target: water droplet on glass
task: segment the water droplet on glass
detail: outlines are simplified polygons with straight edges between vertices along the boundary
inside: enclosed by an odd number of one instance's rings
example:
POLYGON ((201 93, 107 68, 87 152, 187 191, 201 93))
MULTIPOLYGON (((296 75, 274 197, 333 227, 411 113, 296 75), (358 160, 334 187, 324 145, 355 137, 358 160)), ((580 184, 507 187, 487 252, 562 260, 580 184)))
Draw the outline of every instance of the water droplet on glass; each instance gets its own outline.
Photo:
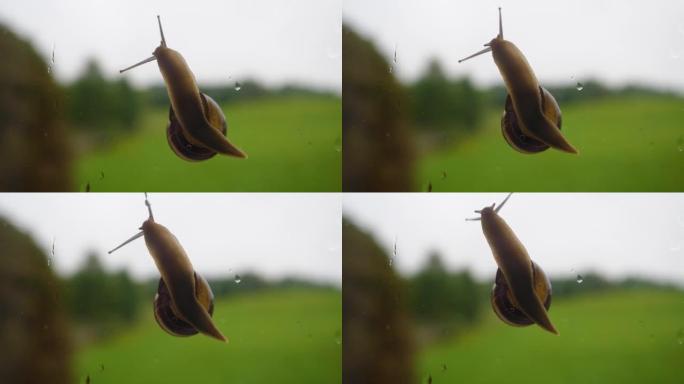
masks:
POLYGON ((237 81, 236 80, 234 88, 236 91, 240 91, 242 87, 240 83, 237 81))
POLYGON ((102 171, 101 170, 100 176, 100 180, 103 180, 105 176, 104 172, 102 171))
POLYGON ((428 375, 428 379, 427 382, 428 384, 432 384, 432 376, 430 375, 428 375))
POLYGON ((684 146, 678 146, 678 151, 680 152, 684 152, 684 146))
POLYGON ((342 334, 340 330, 337 330, 335 333, 335 342, 337 345, 341 345, 342 343, 342 334))
POLYGON ((52 72, 55 62, 55 44, 53 44, 52 49, 50 61, 48 65, 48 70, 47 68, 48 74, 52 74, 52 72))
POLYGON ((446 364, 442 364, 442 371, 446 371, 447 370, 447 366, 446 364))
POLYGON ((581 82, 577 82, 576 85, 577 92, 578 91, 582 91, 584 88, 583 84, 581 82))
POLYGON ((392 74, 394 70, 393 65, 390 65, 389 69, 389 73, 392 74))
POLYGON ((394 48, 393 59, 393 63, 396 64, 397 62, 397 46, 396 44, 394 48))
POLYGON ((100 370, 101 372, 105 370, 103 369, 105 369, 104 364, 100 364, 100 370))
POLYGON ((432 192, 433 187, 431 182, 428 183, 427 192, 432 192))
POLYGON ((577 283, 580 284, 583 282, 583 277, 579 274, 577 274, 576 279, 577 283))
POLYGON ((85 382, 86 384, 90 384, 91 382, 90 376, 88 375, 87 374, 85 382))
POLYGON ((442 180, 446 179, 447 177, 447 172, 443 170, 442 173, 442 180))
POLYGON ((236 274, 234 278, 234 280, 236 284, 240 284, 242 280, 239 274, 236 274))
POLYGON ((85 187, 85 192, 89 192, 91 191, 91 187, 89 182, 88 181, 85 187))
POLYGON ((335 141, 334 144, 334 148, 336 152, 341 152, 342 150, 342 140, 341 136, 338 136, 335 141))

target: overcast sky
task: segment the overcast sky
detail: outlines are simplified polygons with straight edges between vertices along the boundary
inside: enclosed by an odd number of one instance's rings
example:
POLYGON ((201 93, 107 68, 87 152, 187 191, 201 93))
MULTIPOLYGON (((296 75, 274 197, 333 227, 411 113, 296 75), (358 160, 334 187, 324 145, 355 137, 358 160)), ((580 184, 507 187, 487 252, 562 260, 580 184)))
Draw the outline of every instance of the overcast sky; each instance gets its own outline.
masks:
MULTIPOLYGON (((156 222, 165 226, 176 236, 188 254, 195 269, 206 276, 227 276, 252 270, 268 277, 298 276, 341 285, 341 203, 339 194, 238 194, 165 194, 153 193, 149 196, 156 222)), ((147 216, 143 193, 117 194, 90 194, 80 193, 58 194, 0 194, 0 216, 8 218, 21 230, 31 235, 40 247, 48 254, 54 241, 55 252, 51 265, 62 273, 70 273, 84 260, 87 250, 94 250, 100 255, 105 265, 112 268, 125 267, 137 277, 159 276, 142 238, 107 256, 106 252, 134 235, 147 216)))
MULTIPOLYGON (((598 271, 613 279, 633 275, 674 282, 684 287, 684 194, 585 194, 573 193, 569 194, 513 194, 500 213, 526 248, 531 258, 552 276, 584 274, 590 271, 598 271)), ((496 270, 496 265, 481 228, 480 222, 466 222, 465 218, 478 217, 473 211, 503 200, 506 195, 502 193, 484 194, 344 194, 344 214, 362 228, 370 232, 389 255, 396 240, 397 254, 392 265, 404 273, 415 273, 425 262, 430 251, 437 250, 451 269, 468 267, 480 278, 491 278, 496 270)))
POLYGON ((539 1, 528 0, 464 1, 439 0, 344 0, 343 19, 373 40, 387 58, 391 58, 396 47, 397 62, 394 72, 404 79, 414 79, 425 68, 428 57, 437 57, 452 76, 471 75, 480 83, 502 82, 490 53, 458 65, 457 61, 477 51, 498 34, 497 6, 502 6, 504 37, 517 45, 525 55, 541 83, 573 82, 595 77, 614 85, 629 82, 640 82, 684 91, 684 0, 627 1, 609 0, 539 1))
MULTIPOLYGON (((125 0, 109 1, 105 0, 22 0, 0 2, 0 23, 9 24, 14 31, 28 39, 44 58, 49 58, 54 45, 55 71, 60 80, 71 79, 84 67, 86 58, 95 56, 110 77, 119 76, 118 70, 149 57, 160 41, 156 15, 161 17, 168 46, 178 51, 183 55, 199 82, 227 82, 253 77, 272 85, 293 82, 340 91, 341 84, 341 0, 194 0, 190 1, 168 0, 137 1, 125 0)), ((160 83, 162 79, 157 65, 150 63, 124 75, 138 83, 160 83)))

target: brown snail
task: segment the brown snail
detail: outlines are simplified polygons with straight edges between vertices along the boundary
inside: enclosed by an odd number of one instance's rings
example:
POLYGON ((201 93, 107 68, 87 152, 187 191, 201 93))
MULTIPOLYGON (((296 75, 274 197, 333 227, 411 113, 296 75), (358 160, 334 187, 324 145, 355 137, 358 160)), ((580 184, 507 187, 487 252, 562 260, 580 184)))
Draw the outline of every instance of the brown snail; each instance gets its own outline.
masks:
POLYGON ((156 60, 165 82, 171 104, 169 112, 169 122, 167 126, 167 139, 170 146, 176 155, 185 160, 192 161, 200 161, 209 159, 218 153, 241 158, 247 158, 246 154, 226 139, 227 125, 225 117, 219 105, 210 97, 199 90, 194 76, 186 62, 180 53, 167 47, 159 16, 157 16, 161 37, 161 44, 156 48, 151 57, 120 71, 122 73, 145 63, 156 60))
POLYGON ((569 153, 577 154, 578 150, 569 143, 561 133, 562 118, 560 109, 556 101, 549 91, 540 86, 532 69, 522 52, 511 42, 503 39, 501 11, 499 6, 499 34, 487 44, 486 48, 459 61, 459 63, 487 52, 492 52, 493 58, 504 80, 507 91, 504 113, 501 122, 503 136, 510 146, 523 153, 538 153, 551 147, 569 153))
POLYGON ((491 296, 491 303, 494 311, 501 320, 510 325, 517 326, 524 326, 535 324, 552 333, 559 334, 550 320, 547 313, 551 303, 551 284, 548 278, 541 268, 531 260, 525 248, 507 224, 498 214, 511 195, 510 193, 497 208, 493 205, 476 211, 481 217, 466 220, 473 221, 481 221, 483 231, 491 249, 498 267, 491 296))
POLYGON ((145 203, 148 209, 149 217, 141 226, 141 231, 108 253, 110 254, 134 240, 144 236, 147 247, 161 275, 154 301, 154 311, 155 319, 162 329, 174 336, 190 336, 200 332, 206 335, 222 341, 228 341, 212 322, 214 296, 207 281, 194 271, 193 267, 186 253, 176 238, 168 229, 154 221, 151 206, 146 196, 145 203))

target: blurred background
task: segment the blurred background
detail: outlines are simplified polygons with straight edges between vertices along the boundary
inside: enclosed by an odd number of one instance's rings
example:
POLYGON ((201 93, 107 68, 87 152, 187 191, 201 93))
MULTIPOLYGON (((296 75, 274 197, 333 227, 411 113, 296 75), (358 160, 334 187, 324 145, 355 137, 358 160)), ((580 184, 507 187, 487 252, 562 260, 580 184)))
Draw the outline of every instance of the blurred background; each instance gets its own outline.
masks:
POLYGON ((34 0, 22 2, 3 2, 0 6, 0 48, 7 59, 0 62, 0 140, 5 147, 0 174, 0 191, 336 191, 341 189, 341 0, 278 1, 268 0, 253 2, 200 0, 189 5, 182 1, 118 2, 71 0, 47 3, 34 0), (219 103, 227 117, 229 139, 249 154, 248 161, 218 156, 202 163, 189 163, 177 157, 168 146, 165 133, 170 103, 156 62, 122 74, 117 71, 150 56, 161 40, 155 16, 160 14, 168 46, 181 53, 192 70, 201 90, 219 103))
POLYGON ((650 380, 665 383, 681 383, 680 363, 684 357, 684 208, 684 194, 514 194, 500 213, 525 246, 532 259, 544 270, 552 282, 552 298, 549 316, 560 333, 557 337, 535 326, 520 328, 508 326, 497 318, 490 305, 490 294, 497 267, 479 222, 467 222, 463 219, 478 216, 472 211, 502 201, 506 194, 348 194, 344 196, 343 253, 344 284, 343 313, 345 382, 363 383, 386 382, 411 383, 495 382, 564 383, 586 382, 597 383, 639 383, 650 380))
POLYGON ((156 324, 152 309, 160 275, 141 238, 110 255, 106 252, 136 233, 147 216, 143 194, 3 194, 0 198, 0 240, 5 248, 0 257, 3 266, 0 273, 0 375, 6 383, 141 383, 145 382, 266 383, 341 382, 341 206, 337 194, 149 194, 155 218, 176 236, 191 259, 196 272, 208 280, 215 296, 214 322, 231 342, 224 344, 200 335, 188 338, 171 337, 156 324))
POLYGON ((344 191, 679 191, 684 188, 684 77, 681 70, 684 59, 684 3, 672 0, 660 0, 647 3, 606 0, 541 3, 530 1, 485 1, 470 3, 435 0, 424 2, 377 0, 370 3, 359 0, 344 1, 343 18, 343 123, 345 150, 343 184, 344 191), (551 150, 535 155, 522 155, 510 147, 503 139, 500 126, 506 92, 490 53, 459 64, 458 60, 476 52, 498 34, 497 7, 502 6, 504 36, 521 48, 541 84, 553 94, 562 109, 564 135, 581 151, 578 157, 551 150))

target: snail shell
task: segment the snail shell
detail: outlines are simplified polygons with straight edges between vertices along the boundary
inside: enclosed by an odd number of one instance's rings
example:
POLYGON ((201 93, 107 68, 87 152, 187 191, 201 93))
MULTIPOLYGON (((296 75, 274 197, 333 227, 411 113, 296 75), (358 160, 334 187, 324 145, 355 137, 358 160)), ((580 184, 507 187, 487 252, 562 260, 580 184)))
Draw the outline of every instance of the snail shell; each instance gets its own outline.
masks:
MULTIPOLYGON (((505 103, 505 107, 501 121, 502 133, 505 139, 511 147, 522 153, 530 154, 537 153, 547 150, 551 146, 537 139, 523 128, 520 123, 514 109, 511 97, 507 94, 505 103)), ((540 86, 542 112, 547 117, 560 129, 562 122, 562 115, 558 104, 550 92, 544 88, 540 86)))
MULTIPOLYGON (((218 153, 210 149, 193 140, 187 136, 171 105, 169 111, 169 122, 166 129, 168 143, 175 154, 181 158, 188 161, 201 161, 209 159, 215 156, 218 153)), ((210 125, 221 132, 223 136, 227 136, 227 124, 225 116, 219 105, 209 96, 200 92, 200 97, 202 101, 205 116, 210 125)))
MULTIPOLYGON (((491 297, 491 301, 492 307, 497 316, 504 322, 513 326, 527 326, 535 323, 517 306, 511 290, 501 270, 497 269, 495 280, 492 290, 491 297)), ((552 289, 550 281, 542 269, 536 263, 532 262, 534 291, 546 310, 550 309, 552 289)))
MULTIPOLYGON (((160 278, 157 293, 155 296, 153 305, 155 318, 160 327, 168 333, 174 336, 191 336, 197 334, 198 330, 178 313, 168 288, 162 277, 160 278)), ((195 283, 195 295, 202 306, 206 309, 210 316, 213 315, 214 305, 214 295, 207 281, 194 271, 195 283)))

